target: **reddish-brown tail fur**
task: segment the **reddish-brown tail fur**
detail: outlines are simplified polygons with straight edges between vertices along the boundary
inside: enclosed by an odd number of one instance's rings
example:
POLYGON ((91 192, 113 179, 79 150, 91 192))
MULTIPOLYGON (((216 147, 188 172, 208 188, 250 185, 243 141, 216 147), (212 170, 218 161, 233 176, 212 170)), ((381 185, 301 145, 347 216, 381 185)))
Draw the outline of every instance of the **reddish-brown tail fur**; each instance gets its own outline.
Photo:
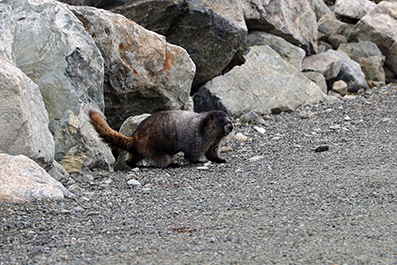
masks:
POLYGON ((111 147, 115 149, 127 150, 127 151, 131 149, 134 143, 134 137, 128 137, 116 131, 110 127, 104 118, 101 114, 92 110, 89 110, 89 116, 93 125, 95 129, 103 140, 105 142, 111 147))

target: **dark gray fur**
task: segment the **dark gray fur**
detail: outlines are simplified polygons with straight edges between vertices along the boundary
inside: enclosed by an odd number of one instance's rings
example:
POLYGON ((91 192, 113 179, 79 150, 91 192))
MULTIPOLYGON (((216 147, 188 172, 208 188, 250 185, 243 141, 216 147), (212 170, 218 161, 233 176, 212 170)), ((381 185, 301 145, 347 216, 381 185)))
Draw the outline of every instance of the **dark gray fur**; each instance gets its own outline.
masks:
POLYGON ((134 166, 137 162, 143 158, 150 158, 156 166, 165 167, 169 165, 172 161, 172 156, 180 151, 184 152, 185 158, 194 163, 198 162, 204 155, 208 160, 220 163, 226 162, 219 157, 220 146, 225 135, 229 134, 233 128, 232 122, 229 116, 222 111, 212 111, 204 113, 197 113, 188 111, 174 110, 169 110, 154 114, 142 122, 131 136, 136 138, 134 149, 139 152, 131 152, 127 160, 127 164, 134 166))
POLYGON ((132 167, 135 167, 137 163, 146 158, 151 160, 155 166, 162 167, 168 166, 172 161, 172 156, 179 152, 184 152, 185 158, 194 163, 198 162, 204 156, 211 161, 219 163, 225 163, 224 159, 220 158, 220 148, 223 138, 233 130, 232 119, 224 112, 219 110, 202 113, 197 113, 189 111, 175 110, 168 110, 153 114, 141 123, 131 136, 128 137, 117 132, 108 126, 104 118, 98 113, 94 111, 89 112, 93 124, 95 128, 104 141, 108 143, 112 148, 128 151, 127 164, 132 167))

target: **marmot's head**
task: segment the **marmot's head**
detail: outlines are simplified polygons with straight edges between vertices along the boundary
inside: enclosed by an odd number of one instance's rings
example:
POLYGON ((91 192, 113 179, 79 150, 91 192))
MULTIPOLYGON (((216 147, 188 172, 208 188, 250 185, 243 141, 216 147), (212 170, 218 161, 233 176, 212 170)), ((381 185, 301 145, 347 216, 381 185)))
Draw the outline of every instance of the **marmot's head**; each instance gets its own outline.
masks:
POLYGON ((214 110, 216 111, 209 111, 203 120, 200 127, 200 132, 201 130, 202 135, 207 134, 213 135, 217 138, 223 137, 229 135, 233 129, 233 126, 231 118, 224 112, 219 110, 214 110))

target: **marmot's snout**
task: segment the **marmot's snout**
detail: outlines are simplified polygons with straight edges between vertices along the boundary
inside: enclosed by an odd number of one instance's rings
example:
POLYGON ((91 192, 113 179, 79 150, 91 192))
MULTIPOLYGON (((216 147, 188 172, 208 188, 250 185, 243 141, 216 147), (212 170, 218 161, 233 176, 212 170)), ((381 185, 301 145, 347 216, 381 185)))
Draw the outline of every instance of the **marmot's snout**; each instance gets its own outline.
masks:
POLYGON ((227 123, 224 127, 224 135, 226 136, 232 132, 233 128, 233 127, 232 123, 227 123))

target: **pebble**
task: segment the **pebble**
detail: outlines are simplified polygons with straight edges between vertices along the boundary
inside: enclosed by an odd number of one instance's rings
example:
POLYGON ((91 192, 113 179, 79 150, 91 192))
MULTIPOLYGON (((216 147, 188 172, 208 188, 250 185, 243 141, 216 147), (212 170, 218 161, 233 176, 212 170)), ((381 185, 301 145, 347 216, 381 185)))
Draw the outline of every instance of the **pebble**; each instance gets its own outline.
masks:
POLYGON ((241 141, 247 141, 248 137, 244 135, 241 133, 237 133, 234 137, 236 140, 241 141))
POLYGON ((252 127, 258 132, 263 135, 267 132, 266 131, 263 127, 256 126, 252 127))
POLYGON ((333 125, 329 126, 330 129, 335 130, 339 129, 342 127, 338 124, 333 125))
POLYGON ((80 185, 76 183, 71 185, 68 187, 68 190, 73 193, 77 193, 81 191, 82 190, 80 186, 78 186, 80 185))
POLYGON ((83 208, 79 206, 73 208, 73 212, 77 213, 78 212, 84 212, 84 208, 83 208))
POLYGON ((258 124, 266 125, 266 123, 262 117, 260 116, 255 112, 252 111, 245 114, 244 114, 240 117, 240 121, 245 123, 249 123, 258 124))
POLYGON ((61 214, 70 214, 71 212, 72 211, 65 209, 61 209, 63 210, 60 210, 56 213, 61 214))
POLYGON ((86 183, 88 183, 93 182, 94 178, 92 175, 90 175, 86 174, 82 176, 82 181, 86 183))
POLYGON ((313 151, 317 152, 320 152, 329 151, 329 146, 327 145, 321 145, 323 146, 319 146, 313 151))
POLYGON ((131 171, 135 172, 139 172, 140 170, 140 168, 138 167, 136 167, 131 170, 131 171))
POLYGON ((105 184, 109 184, 113 182, 114 181, 110 178, 104 181, 105 184))
POLYGON ((248 161, 253 162, 255 162, 263 159, 265 157, 263 156, 256 156, 249 158, 248 161))
POLYGON ((314 117, 314 113, 309 110, 307 111, 303 111, 299 113, 299 117, 302 119, 309 119, 314 117))
POLYGON ((205 163, 204 162, 203 166, 208 167, 213 164, 211 163, 213 162, 209 161, 205 163))
POLYGON ((357 96, 353 95, 345 95, 343 98, 343 100, 353 100, 357 98, 357 96))
POLYGON ((133 186, 142 186, 140 182, 134 179, 131 179, 127 181, 127 184, 133 186))
POLYGON ((222 147, 221 149, 221 153, 225 153, 233 151, 233 148, 230 146, 226 147, 222 147))

